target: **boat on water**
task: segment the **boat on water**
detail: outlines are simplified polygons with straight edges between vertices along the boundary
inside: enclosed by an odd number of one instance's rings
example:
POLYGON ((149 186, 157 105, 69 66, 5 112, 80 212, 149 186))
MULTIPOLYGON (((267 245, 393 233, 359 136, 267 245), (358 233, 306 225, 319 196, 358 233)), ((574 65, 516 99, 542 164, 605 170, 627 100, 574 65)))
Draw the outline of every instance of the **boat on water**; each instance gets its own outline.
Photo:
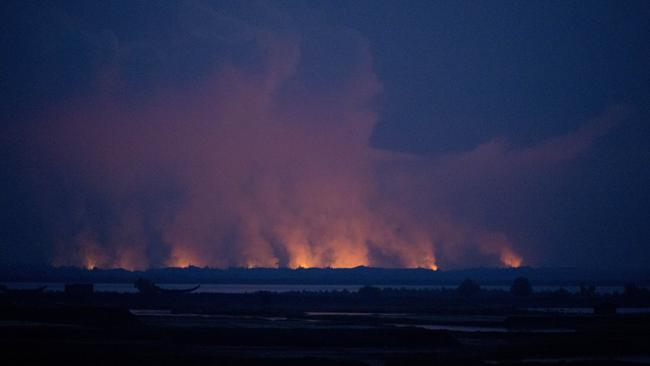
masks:
POLYGON ((140 293, 147 294, 178 294, 189 293, 195 291, 201 286, 199 285, 190 288, 180 289, 165 289, 158 286, 151 281, 146 279, 141 278, 135 281, 134 285, 140 293))

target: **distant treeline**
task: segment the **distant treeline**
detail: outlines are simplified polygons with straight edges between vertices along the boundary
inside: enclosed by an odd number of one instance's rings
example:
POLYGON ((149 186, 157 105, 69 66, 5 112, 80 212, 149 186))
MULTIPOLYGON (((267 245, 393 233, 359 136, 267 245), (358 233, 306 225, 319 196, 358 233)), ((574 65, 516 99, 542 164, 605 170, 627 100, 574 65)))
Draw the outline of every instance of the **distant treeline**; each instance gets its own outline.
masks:
POLYGON ((620 286, 632 282, 644 286, 650 285, 650 270, 585 270, 566 268, 535 268, 527 267, 514 269, 498 268, 483 268, 443 271, 439 270, 359 267, 346 269, 318 268, 295 269, 281 268, 237 268, 221 269, 192 267, 184 268, 162 268, 143 271, 129 271, 121 269, 94 269, 90 270, 73 267, 50 267, 5 266, 0 269, 0 281, 71 282, 124 283, 132 282, 139 278, 146 278, 158 283, 289 284, 375 285, 457 285, 467 278, 474 279, 482 285, 510 285, 515 278, 523 276, 527 278, 536 286, 576 286, 586 284, 592 284, 600 286, 620 286))

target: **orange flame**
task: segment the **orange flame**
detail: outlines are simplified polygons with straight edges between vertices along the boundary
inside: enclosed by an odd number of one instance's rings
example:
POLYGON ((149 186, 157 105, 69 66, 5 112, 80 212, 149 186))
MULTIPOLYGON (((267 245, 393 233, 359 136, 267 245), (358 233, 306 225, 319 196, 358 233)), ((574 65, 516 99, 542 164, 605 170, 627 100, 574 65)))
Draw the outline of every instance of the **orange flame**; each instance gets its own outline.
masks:
POLYGON ((85 260, 84 268, 88 270, 92 270, 96 268, 96 263, 93 257, 88 256, 90 257, 86 257, 85 260))
POLYGON ((197 258, 201 257, 196 255, 192 251, 182 246, 178 246, 173 248, 170 256, 166 263, 167 267, 182 268, 187 268, 191 266, 204 266, 207 265, 197 258))
POLYGON ((523 258, 511 249, 506 247, 502 249, 500 259, 503 265, 509 268, 519 268, 523 262, 523 258))

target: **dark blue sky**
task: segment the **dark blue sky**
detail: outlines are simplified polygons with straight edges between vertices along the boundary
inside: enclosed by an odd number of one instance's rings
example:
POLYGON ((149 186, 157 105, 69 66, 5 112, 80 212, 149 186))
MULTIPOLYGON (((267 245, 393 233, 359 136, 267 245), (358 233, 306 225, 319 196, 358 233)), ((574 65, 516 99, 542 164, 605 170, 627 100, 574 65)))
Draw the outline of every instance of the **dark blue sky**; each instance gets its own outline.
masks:
MULTIPOLYGON (((298 45, 300 56, 295 69, 272 94, 283 111, 299 111, 285 106, 299 95, 306 107, 334 102, 345 91, 371 82, 360 78, 369 67, 382 87, 363 100, 377 115, 366 142, 377 150, 408 153, 446 168, 423 168, 403 195, 417 197, 422 188, 422 206, 445 206, 434 210, 400 199, 407 211, 439 223, 441 217, 451 217, 464 236, 479 237, 485 232, 503 234, 528 264, 544 266, 639 267, 650 265, 650 18, 650 3, 643 1, 518 1, 508 2, 440 1, 286 1, 257 3, 197 1, 5 1, 0 4, 2 57, 0 64, 0 143, 0 263, 51 263, 59 245, 91 227, 102 249, 116 240, 111 229, 123 214, 114 205, 113 189, 88 183, 84 166, 70 168, 48 152, 40 152, 33 130, 65 123, 63 114, 88 100, 99 100, 106 90, 128 111, 138 111, 157 94, 173 95, 169 100, 180 100, 210 76, 233 65, 245 75, 282 75, 291 47, 273 49, 277 43, 298 45), (607 131, 592 138, 571 160, 555 165, 531 163, 511 156, 579 132, 612 110, 620 110, 607 131), (456 189, 438 187, 458 170, 482 168, 480 147, 496 140, 508 146, 498 162, 486 157, 489 173, 456 175, 448 179, 456 189), (271 45, 259 46, 267 36, 271 45), (466 154, 472 162, 462 167, 466 154)), ((130 195, 140 202, 145 223, 176 204, 186 189, 184 181, 167 186, 168 176, 149 178, 154 188, 130 195)), ((161 265, 170 253, 165 232, 155 225, 143 225, 149 265, 161 265)), ((461 254, 450 254, 453 250, 436 248, 437 257, 453 266, 494 264, 472 252, 472 248, 492 253, 480 239, 477 244, 466 244, 461 254)), ((226 247, 240 241, 226 234, 226 247)), ((379 194, 402 196, 391 189, 379 194)), ((433 241, 456 240, 443 235, 433 241)), ((349 113, 329 108, 333 115, 349 113)), ((114 128, 128 126, 130 122, 119 122, 114 128)), ((241 264, 231 260, 219 264, 241 264)))

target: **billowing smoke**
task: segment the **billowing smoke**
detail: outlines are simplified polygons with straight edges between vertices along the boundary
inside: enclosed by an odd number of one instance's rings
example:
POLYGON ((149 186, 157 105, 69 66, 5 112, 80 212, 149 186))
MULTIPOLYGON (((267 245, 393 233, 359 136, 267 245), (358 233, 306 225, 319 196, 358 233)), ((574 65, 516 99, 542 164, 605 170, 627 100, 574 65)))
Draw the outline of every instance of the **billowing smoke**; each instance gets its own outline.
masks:
POLYGON ((30 132, 29 155, 61 179, 71 201, 66 216, 53 218, 54 264, 138 269, 158 266, 263 267, 353 267, 358 265, 438 268, 484 264, 514 266, 534 262, 534 258, 521 258, 527 243, 510 240, 509 233, 493 229, 483 213, 486 206, 516 198, 508 194, 531 182, 537 182, 577 156, 610 127, 611 116, 604 117, 571 134, 551 139, 534 147, 512 148, 502 140, 489 141, 470 151, 425 157, 374 149, 368 143, 378 118, 377 99, 383 86, 372 68, 371 49, 361 36, 351 30, 327 29, 325 33, 296 32, 287 27, 253 25, 194 4, 179 13, 181 34, 176 37, 172 53, 190 40, 220 48, 220 59, 183 83, 163 83, 150 88, 144 96, 129 97, 132 86, 122 73, 124 63, 131 60, 137 46, 119 43, 113 36, 102 37, 113 56, 97 75, 97 89, 49 111, 46 119, 30 132), (318 63, 319 53, 335 52, 340 58, 334 65, 318 63))

